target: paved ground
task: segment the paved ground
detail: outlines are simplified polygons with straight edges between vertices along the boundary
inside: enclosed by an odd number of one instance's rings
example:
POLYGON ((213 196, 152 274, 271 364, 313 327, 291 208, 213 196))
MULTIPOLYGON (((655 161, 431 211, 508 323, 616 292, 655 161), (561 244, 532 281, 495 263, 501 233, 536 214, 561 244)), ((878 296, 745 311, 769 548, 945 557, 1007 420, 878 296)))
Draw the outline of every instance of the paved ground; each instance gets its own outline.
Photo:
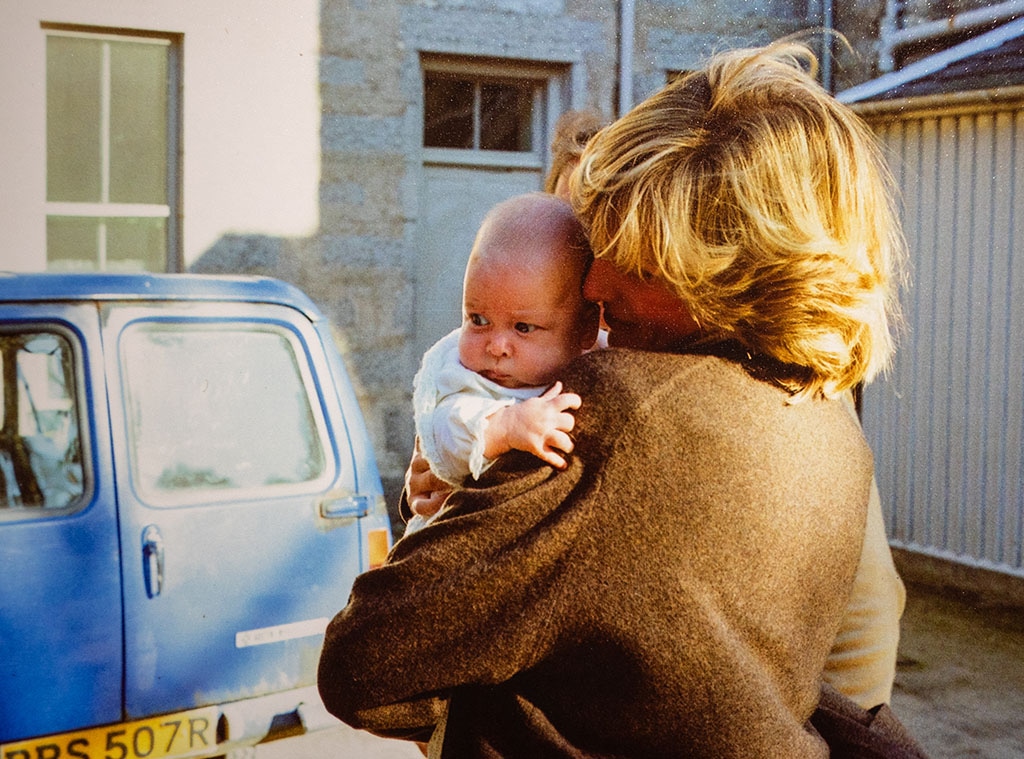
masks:
POLYGON ((948 590, 943 592, 909 584, 907 609, 904 618, 893 708, 929 752, 931 759, 1021 759, 1024 755, 1024 609, 984 602, 967 592, 948 590))
POLYGON ((380 739, 365 733, 341 726, 335 729, 325 730, 294 738, 288 738, 261 745, 255 751, 255 759, 424 759, 423 755, 414 744, 402 741, 380 739))
MULTIPOLYGON (((904 619, 893 708, 930 753, 931 759, 1024 759, 1024 609, 981 601, 977 596, 961 591, 940 591, 909 583, 907 608, 904 619)), ((258 748, 256 759, 422 759, 422 755, 409 743, 383 740, 342 727, 267 744, 258 748)))

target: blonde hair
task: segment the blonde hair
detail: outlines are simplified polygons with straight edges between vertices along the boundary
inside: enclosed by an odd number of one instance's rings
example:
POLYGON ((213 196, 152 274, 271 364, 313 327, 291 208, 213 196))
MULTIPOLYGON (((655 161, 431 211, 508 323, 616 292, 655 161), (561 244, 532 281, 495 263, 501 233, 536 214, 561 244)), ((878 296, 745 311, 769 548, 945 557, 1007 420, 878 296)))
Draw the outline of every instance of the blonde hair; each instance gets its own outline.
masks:
POLYGON ((585 110, 565 111, 556 122, 550 147, 552 158, 551 165, 545 181, 544 192, 554 193, 560 177, 567 167, 574 166, 582 154, 585 146, 592 136, 598 132, 605 122, 601 115, 595 111, 585 110))
POLYGON ((785 41, 762 49, 735 50, 715 56, 706 69, 677 79, 597 135, 587 147, 571 186, 573 207, 586 226, 595 255, 639 276, 659 278, 675 290, 701 327, 701 342, 736 340, 747 350, 766 357, 795 401, 817 395, 834 396, 872 378, 888 364, 894 349, 893 331, 898 318, 896 295, 902 276, 904 245, 892 199, 891 182, 873 135, 860 118, 825 92, 813 79, 817 59, 805 45, 785 41))

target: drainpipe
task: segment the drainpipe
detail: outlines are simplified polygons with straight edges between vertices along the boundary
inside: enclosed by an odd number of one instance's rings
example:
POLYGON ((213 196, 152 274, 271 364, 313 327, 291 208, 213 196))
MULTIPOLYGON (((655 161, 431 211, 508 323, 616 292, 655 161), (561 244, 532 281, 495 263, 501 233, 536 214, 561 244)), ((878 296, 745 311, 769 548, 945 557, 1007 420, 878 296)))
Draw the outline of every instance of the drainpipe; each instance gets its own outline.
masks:
POLYGON ((892 71, 895 65, 895 50, 901 46, 988 24, 1000 22, 1024 15, 1024 0, 1011 0, 969 11, 936 21, 918 23, 906 28, 899 28, 899 11, 902 5, 902 0, 888 0, 885 19, 882 25, 882 36, 879 57, 879 68, 884 71, 892 71))
POLYGON ((624 114, 633 106, 633 67, 635 20, 635 0, 621 0, 619 7, 619 36, 618 117, 624 114))
POLYGON ((900 22, 900 14, 904 0, 886 0, 885 12, 880 25, 879 56, 879 69, 884 72, 890 72, 895 68, 894 51, 896 47, 896 36, 899 32, 900 22))
POLYGON ((833 16, 833 0, 823 0, 822 16, 822 22, 825 32, 822 49, 821 72, 822 85, 826 91, 833 92, 833 27, 834 23, 833 16))

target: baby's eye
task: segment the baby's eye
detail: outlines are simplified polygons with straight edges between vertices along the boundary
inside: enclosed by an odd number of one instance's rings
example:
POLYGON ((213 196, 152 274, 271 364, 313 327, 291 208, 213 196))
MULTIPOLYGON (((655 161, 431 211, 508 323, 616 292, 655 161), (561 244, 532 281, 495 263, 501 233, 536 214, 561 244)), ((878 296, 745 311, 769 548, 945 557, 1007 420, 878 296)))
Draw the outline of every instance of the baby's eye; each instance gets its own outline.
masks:
POLYGON ((514 329, 518 332, 524 334, 529 334, 538 328, 534 325, 522 322, 518 322, 514 325, 514 329))
POLYGON ((475 326, 481 327, 489 324, 488 320, 482 315, 477 313, 472 313, 468 315, 468 320, 475 326))

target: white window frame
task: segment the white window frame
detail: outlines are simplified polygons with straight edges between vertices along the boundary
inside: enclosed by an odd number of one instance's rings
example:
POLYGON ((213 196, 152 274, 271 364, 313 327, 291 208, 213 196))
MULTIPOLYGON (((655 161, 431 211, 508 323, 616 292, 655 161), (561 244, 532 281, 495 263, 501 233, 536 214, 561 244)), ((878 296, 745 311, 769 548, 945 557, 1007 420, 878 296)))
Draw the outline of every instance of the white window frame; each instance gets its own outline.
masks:
POLYGON ((532 143, 530 152, 501 151, 474 149, 422 147, 424 164, 498 168, 543 169, 547 166, 548 140, 554 121, 561 112, 560 84, 566 68, 512 61, 482 61, 471 59, 454 59, 448 56, 434 58, 426 55, 421 59, 422 84, 421 97, 425 91, 425 80, 428 72, 456 75, 481 82, 498 81, 513 82, 527 80, 536 82, 533 96, 532 119, 532 143))
MULTIPOLYGON (((101 177, 100 200, 93 202, 45 201, 46 218, 76 217, 81 218, 165 218, 165 271, 181 271, 179 206, 180 78, 180 40, 178 36, 136 31, 126 32, 73 28, 55 24, 42 24, 45 37, 76 37, 108 42, 103 47, 101 91, 100 138, 101 145, 100 172, 101 177), (110 203, 110 43, 137 42, 168 47, 167 132, 166 174, 167 178, 166 204, 135 203, 110 203)), ((98 270, 107 271, 107 254, 106 223, 99 222, 96 245, 98 270)))

